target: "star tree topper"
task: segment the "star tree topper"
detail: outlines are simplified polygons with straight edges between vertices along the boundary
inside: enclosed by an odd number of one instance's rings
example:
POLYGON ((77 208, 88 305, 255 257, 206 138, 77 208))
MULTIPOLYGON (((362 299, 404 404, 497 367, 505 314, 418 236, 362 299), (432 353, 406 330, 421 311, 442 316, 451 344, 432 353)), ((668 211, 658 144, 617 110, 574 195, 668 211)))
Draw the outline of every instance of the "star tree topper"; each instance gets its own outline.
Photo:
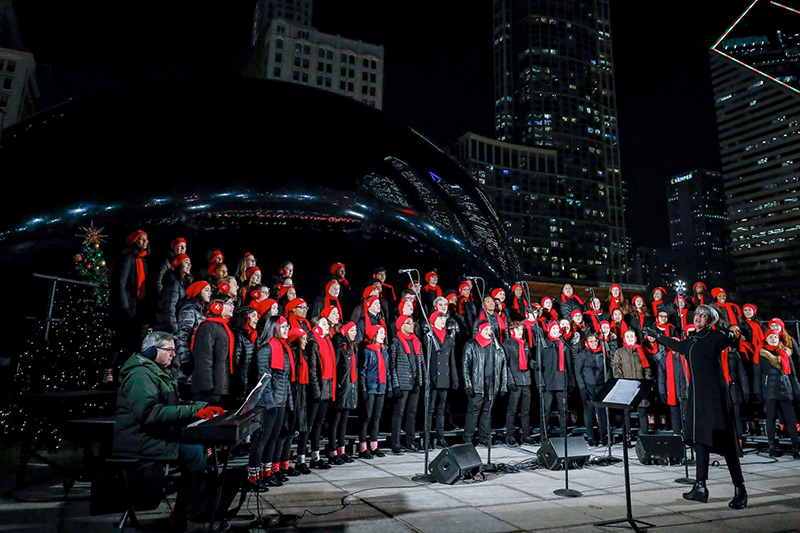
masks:
POLYGON ((94 244, 99 246, 106 239, 106 235, 102 233, 104 229, 103 227, 98 228, 93 225, 93 222, 90 222, 90 227, 82 227, 78 228, 83 232, 82 236, 81 234, 77 235, 79 237, 83 237, 83 244, 85 245, 94 244))

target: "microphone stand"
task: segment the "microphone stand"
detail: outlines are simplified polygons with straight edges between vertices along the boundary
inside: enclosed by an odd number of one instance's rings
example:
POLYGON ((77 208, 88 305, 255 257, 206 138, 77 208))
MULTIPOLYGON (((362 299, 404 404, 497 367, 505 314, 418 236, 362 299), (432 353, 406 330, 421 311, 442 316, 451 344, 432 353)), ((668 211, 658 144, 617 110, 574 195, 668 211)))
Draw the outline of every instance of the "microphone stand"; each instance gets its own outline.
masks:
MULTIPOLYGON (((430 398, 430 382, 429 377, 430 355, 430 330, 426 334, 426 350, 425 350, 423 367, 424 395, 424 425, 423 436, 424 458, 424 472, 411 477, 413 481, 430 482, 435 482, 436 478, 429 472, 429 445, 430 431, 428 414, 430 398)), ((425 326, 428 324, 428 317, 419 293, 415 287, 421 286, 420 275, 419 271, 415 269, 409 269, 407 273, 414 289, 414 294, 423 317, 425 326), (417 278, 416 283, 411 274, 411 270, 417 273, 417 278)))

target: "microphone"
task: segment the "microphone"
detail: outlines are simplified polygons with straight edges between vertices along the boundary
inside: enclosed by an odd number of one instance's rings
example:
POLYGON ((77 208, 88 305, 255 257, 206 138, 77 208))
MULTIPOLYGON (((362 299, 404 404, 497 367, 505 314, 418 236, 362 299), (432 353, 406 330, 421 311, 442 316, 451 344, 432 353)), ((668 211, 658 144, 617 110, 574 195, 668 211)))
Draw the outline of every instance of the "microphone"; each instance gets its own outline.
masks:
POLYGON ((415 269, 401 269, 397 271, 399 274, 410 273, 415 271, 415 269))
POLYGON ((483 279, 480 276, 465 276, 466 279, 474 280, 483 279))
POLYGON ((591 289, 589 288, 585 288, 584 291, 587 292, 591 292, 591 289))

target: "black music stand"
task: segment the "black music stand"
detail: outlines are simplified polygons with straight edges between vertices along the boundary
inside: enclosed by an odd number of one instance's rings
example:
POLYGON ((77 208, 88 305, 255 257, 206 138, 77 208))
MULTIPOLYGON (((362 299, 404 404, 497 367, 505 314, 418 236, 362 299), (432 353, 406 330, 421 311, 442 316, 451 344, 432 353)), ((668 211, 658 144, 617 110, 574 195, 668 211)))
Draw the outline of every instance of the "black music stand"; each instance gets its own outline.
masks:
MULTIPOLYGON (((637 406, 647 394, 652 386, 652 380, 639 380, 619 378, 613 378, 605 383, 597 395, 603 400, 592 402, 599 407, 606 407, 610 409, 631 410, 637 406)), ((626 504, 627 513, 625 518, 604 521, 595 523, 596 526, 618 526, 626 524, 637 533, 641 532, 637 522, 647 527, 654 527, 654 524, 634 519, 632 515, 627 438, 629 429, 625 421, 627 417, 623 417, 623 456, 626 504)))

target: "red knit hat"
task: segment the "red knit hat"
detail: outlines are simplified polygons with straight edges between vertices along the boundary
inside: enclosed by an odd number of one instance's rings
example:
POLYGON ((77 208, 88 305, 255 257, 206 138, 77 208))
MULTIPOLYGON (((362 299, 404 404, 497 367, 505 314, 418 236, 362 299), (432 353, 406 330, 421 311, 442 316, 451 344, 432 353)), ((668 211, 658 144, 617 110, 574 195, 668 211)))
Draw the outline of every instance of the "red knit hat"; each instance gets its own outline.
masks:
POLYGON ((501 293, 505 293, 505 291, 501 288, 497 288, 493 290, 492 289, 491 294, 492 298, 497 299, 499 294, 501 293))
POLYGON ((753 311, 754 315, 757 315, 757 309, 756 305, 749 303, 747 303, 742 306, 743 311, 746 308, 751 308, 753 311))
POLYGON ((338 262, 332 265, 330 269, 330 273, 333 275, 340 267, 345 267, 344 263, 338 262))
POLYGON ((720 293, 725 293, 727 296, 727 292, 724 289, 719 287, 714 287, 716 288, 711 289, 711 295, 715 300, 720 293))
POLYGON ((683 300, 684 303, 686 303, 686 298, 683 296, 678 296, 673 300, 676 306, 679 300, 683 300))
POLYGON ((256 266, 248 268, 245 272, 245 275, 246 279, 250 279, 256 271, 257 272, 261 272, 260 268, 256 266))
POLYGON ((286 314, 287 314, 293 310, 297 307, 302 304, 306 304, 305 300, 302 300, 304 299, 298 297, 292 300, 286 304, 285 310, 286 314))
POLYGON ((429 321, 431 325, 434 325, 436 320, 439 316, 445 316, 444 314, 438 311, 436 311, 430 315, 429 321))
POLYGON ((379 301, 381 299, 377 296, 371 296, 366 302, 366 306, 368 310, 370 308, 375 301, 379 301))
POLYGON ((666 288, 658 286, 657 286, 652 289, 651 293, 653 293, 657 290, 660 290, 665 296, 667 293, 667 292, 666 288))
POLYGON ((147 233, 141 230, 137 230, 128 234, 126 238, 126 243, 129 247, 130 246, 139 239, 139 237, 143 235, 147 237, 147 233))
MULTIPOLYGON (((404 308, 406 304, 406 302, 410 302, 404 298, 402 298, 399 303, 398 308, 398 312, 400 315, 404 314, 404 308)), ((413 308, 413 301, 411 301, 412 305, 413 308)), ((370 305, 366 306, 369 307, 369 306, 370 305)))
POLYGON ((209 256, 209 264, 214 263, 216 258, 220 256, 220 261, 216 261, 219 262, 224 262, 224 254, 219 250, 213 250, 209 256))
POLYGON ((785 331, 785 324, 783 320, 779 318, 772 318, 768 323, 768 329, 773 329, 770 327, 774 324, 778 324, 780 326, 781 330, 781 331, 785 331))
POLYGON ((337 308, 333 306, 331 306, 324 308, 320 313, 320 317, 328 319, 332 311, 336 310, 338 312, 337 308))
POLYGON ((277 303, 274 299, 267 299, 260 301, 255 301, 250 304, 252 306, 257 310, 260 316, 269 310, 273 305, 277 303))
POLYGON ((187 241, 183 238, 180 237, 175 239, 171 242, 170 247, 174 249, 176 245, 183 243, 183 244, 187 244, 187 241))
POLYGON ((570 317, 574 319, 575 315, 578 314, 583 315, 583 312, 579 309, 575 309, 571 312, 570 317))
POLYGON ((278 292, 278 297, 279 299, 284 297, 289 290, 295 287, 289 285, 287 286, 282 286, 278 292))
POLYGON ((449 302, 452 298, 456 298, 459 296, 455 293, 448 293, 445 297, 445 299, 449 302))
POLYGON ((458 290, 459 294, 462 292, 465 287, 471 290, 470 284, 465 281, 464 281, 459 285, 458 290))
POLYGON ((181 263, 185 260, 190 259, 188 255, 186 254, 180 254, 173 258, 170 264, 172 269, 175 269, 179 267, 181 263))
POLYGON ((552 305, 552 298, 548 296, 544 296, 541 301, 541 304, 544 308, 544 305, 546 301, 550 301, 552 305))
POLYGON ((341 326, 340 333, 344 336, 346 336, 351 328, 356 327, 356 323, 352 321, 345 323, 342 327, 341 326))
POLYGON ((338 280, 332 279, 326 284, 325 289, 325 293, 328 294, 330 290, 331 287, 335 284, 339 284, 338 280))
POLYGON ((438 273, 434 271, 431 271, 425 274, 425 279, 426 283, 430 284, 430 281, 432 276, 437 276, 437 281, 438 279, 438 273))
POLYGON ((251 258, 255 260, 255 256, 251 253, 247 252, 244 256, 244 260, 246 261, 251 258))
POLYGON ((609 325, 610 328, 610 323, 608 321, 604 320, 603 319, 600 323, 601 328, 603 325, 604 324, 609 325))
POLYGON ((699 281, 698 281, 693 284, 693 291, 696 291, 696 289, 698 285, 703 287, 704 290, 707 290, 707 287, 703 282, 699 281))
POLYGON ((478 334, 481 334, 487 327, 490 328, 491 328, 491 324, 489 322, 485 322, 479 326, 478 329, 478 334))
POLYGON ((186 295, 187 299, 193 298, 199 295, 205 287, 210 286, 209 282, 203 281, 198 281, 189 285, 186 290, 186 295))
POLYGON ((307 335, 307 333, 304 329, 297 327, 299 328, 291 328, 288 333, 288 341, 293 342, 307 335))
POLYGON ((384 328, 380 325, 373 325, 368 327, 367 326, 365 333, 368 340, 375 340, 375 338, 378 332, 384 328))
POLYGON ((558 322, 554 320, 552 321, 551 321, 547 324, 546 333, 549 333, 551 329, 555 326, 555 327, 559 327, 559 331, 560 330, 560 326, 558 322))
POLYGON ((405 322, 408 319, 412 317, 409 315, 400 315, 396 320, 395 325, 398 331, 400 331, 402 326, 405 322))
POLYGON ((365 300, 371 297, 373 292, 377 290, 379 291, 378 287, 376 287, 372 285, 366 287, 363 292, 362 295, 362 299, 365 300))
POLYGON ((632 298, 632 302, 635 306, 635 303, 637 299, 642 300, 642 304, 644 304, 644 298, 640 295, 636 295, 632 298))

